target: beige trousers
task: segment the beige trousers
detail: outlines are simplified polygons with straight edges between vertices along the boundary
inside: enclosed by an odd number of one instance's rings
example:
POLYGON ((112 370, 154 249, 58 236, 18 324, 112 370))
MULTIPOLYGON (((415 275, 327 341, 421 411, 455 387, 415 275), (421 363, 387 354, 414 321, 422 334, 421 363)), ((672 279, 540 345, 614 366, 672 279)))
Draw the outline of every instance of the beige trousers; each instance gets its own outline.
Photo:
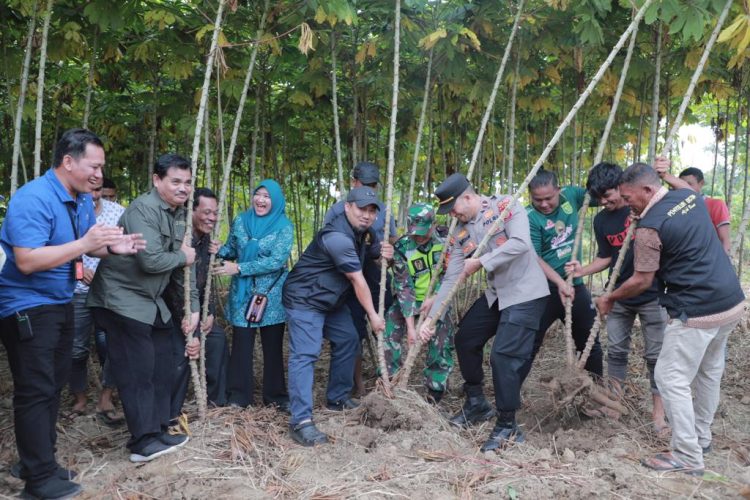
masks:
POLYGON ((720 384, 725 365, 725 348, 729 334, 736 327, 737 321, 715 328, 702 329, 687 327, 679 319, 671 319, 665 329, 663 345, 655 369, 655 380, 663 399, 667 417, 672 427, 671 447, 674 456, 690 467, 704 468, 702 449, 710 444, 712 439, 710 427, 720 399, 720 384), (691 387, 695 394, 694 400, 691 387))

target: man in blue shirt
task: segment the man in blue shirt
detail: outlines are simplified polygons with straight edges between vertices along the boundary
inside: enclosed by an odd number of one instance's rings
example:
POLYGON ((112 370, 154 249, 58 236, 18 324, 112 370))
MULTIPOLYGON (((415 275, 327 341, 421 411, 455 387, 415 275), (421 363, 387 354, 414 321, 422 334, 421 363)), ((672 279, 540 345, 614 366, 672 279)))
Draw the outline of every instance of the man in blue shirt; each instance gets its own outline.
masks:
POLYGON ((82 254, 102 258, 110 254, 132 254, 143 248, 145 243, 138 234, 123 236, 121 228, 95 223, 94 207, 89 193, 100 184, 105 160, 102 142, 94 133, 83 129, 72 129, 65 132, 55 148, 54 167, 43 176, 24 185, 12 198, 0 234, 0 244, 8 258, 0 272, 0 338, 6 349, 14 383, 14 426, 20 462, 12 470, 27 482, 23 493, 33 498, 54 498, 77 495, 81 490, 80 485, 69 480, 76 475, 58 465, 55 458, 56 424, 61 391, 69 376, 74 328, 72 298, 76 279, 83 279, 82 254))

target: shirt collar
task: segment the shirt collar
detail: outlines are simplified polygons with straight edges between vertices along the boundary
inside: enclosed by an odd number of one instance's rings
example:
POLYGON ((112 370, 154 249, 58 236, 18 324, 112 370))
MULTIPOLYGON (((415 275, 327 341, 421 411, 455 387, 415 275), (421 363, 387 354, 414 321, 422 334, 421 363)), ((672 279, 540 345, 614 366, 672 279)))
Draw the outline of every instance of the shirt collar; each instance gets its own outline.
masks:
POLYGON ((643 218, 652 207, 657 203, 663 199, 668 192, 668 188, 661 186, 660 188, 654 195, 641 213, 638 217, 638 219, 643 218))
POLYGON ((78 201, 73 199, 57 177, 54 168, 50 168, 45 174, 45 178, 50 184, 53 190, 61 202, 66 203, 74 203, 78 201))
MULTIPOLYGON (((159 207, 164 210, 173 211, 172 207, 168 203, 162 199, 157 190, 156 187, 153 187, 148 195, 150 196, 159 203, 159 207)), ((174 211, 178 211, 182 207, 177 207, 174 211)))

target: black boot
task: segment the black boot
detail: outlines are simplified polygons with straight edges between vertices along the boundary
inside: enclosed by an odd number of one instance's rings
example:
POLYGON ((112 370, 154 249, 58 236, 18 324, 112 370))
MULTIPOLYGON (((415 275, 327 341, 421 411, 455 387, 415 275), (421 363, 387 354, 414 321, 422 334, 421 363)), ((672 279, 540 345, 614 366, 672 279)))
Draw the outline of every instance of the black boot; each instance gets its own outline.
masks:
POLYGON ((502 424, 498 423, 494 427, 485 443, 481 447, 480 451, 484 452, 503 449, 515 443, 522 443, 525 441, 525 437, 522 431, 515 423, 509 424, 502 424))
POLYGON ((471 391, 466 387, 467 397, 461 410, 454 416, 450 420, 451 423, 460 427, 466 427, 492 418, 495 414, 495 409, 489 403, 481 392, 471 391))

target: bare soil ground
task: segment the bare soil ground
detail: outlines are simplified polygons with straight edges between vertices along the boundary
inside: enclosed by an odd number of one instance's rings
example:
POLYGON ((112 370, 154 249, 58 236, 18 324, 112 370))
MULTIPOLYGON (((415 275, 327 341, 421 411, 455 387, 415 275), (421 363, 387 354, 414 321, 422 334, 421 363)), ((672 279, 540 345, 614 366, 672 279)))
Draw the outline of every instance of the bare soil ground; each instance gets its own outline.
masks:
MULTIPOLYGON (((705 460, 711 472, 701 479, 678 473, 655 473, 640 466, 639 459, 666 449, 669 444, 655 436, 650 425, 650 396, 644 371, 640 334, 635 334, 626 401, 632 412, 618 421, 585 418, 575 404, 555 413, 548 390, 539 378, 556 373, 564 363, 564 343, 559 332, 550 332, 523 392, 524 404, 518 415, 527 434, 527 442, 499 454, 478 452, 493 423, 489 422, 466 431, 451 428, 445 419, 462 405, 461 378, 457 368, 452 376, 450 393, 436 409, 418 396, 421 386, 398 394, 394 403, 373 392, 362 400, 368 412, 337 413, 315 408, 318 426, 333 437, 334 443, 310 450, 296 445, 287 437, 287 416, 269 408, 237 409, 221 408, 212 410, 204 427, 195 421, 195 405, 187 405, 191 418, 192 440, 179 452, 140 466, 129 463, 124 446, 127 436, 124 427, 113 430, 98 421, 90 404, 91 414, 59 420, 58 460, 77 471, 85 492, 82 498, 174 498, 197 499, 246 498, 400 498, 421 499, 464 498, 720 498, 750 498, 750 398, 748 391, 750 338, 738 328, 730 338, 727 367, 722 386, 722 402, 714 423, 714 449, 705 460)), ((12 427, 11 381, 4 355, 0 357, 0 496, 17 496, 24 484, 8 475, 8 467, 17 460, 12 427)), ((323 404, 327 367, 325 358, 317 367, 316 401, 323 404)), ((490 397, 491 377, 486 366, 486 391, 490 397)))

